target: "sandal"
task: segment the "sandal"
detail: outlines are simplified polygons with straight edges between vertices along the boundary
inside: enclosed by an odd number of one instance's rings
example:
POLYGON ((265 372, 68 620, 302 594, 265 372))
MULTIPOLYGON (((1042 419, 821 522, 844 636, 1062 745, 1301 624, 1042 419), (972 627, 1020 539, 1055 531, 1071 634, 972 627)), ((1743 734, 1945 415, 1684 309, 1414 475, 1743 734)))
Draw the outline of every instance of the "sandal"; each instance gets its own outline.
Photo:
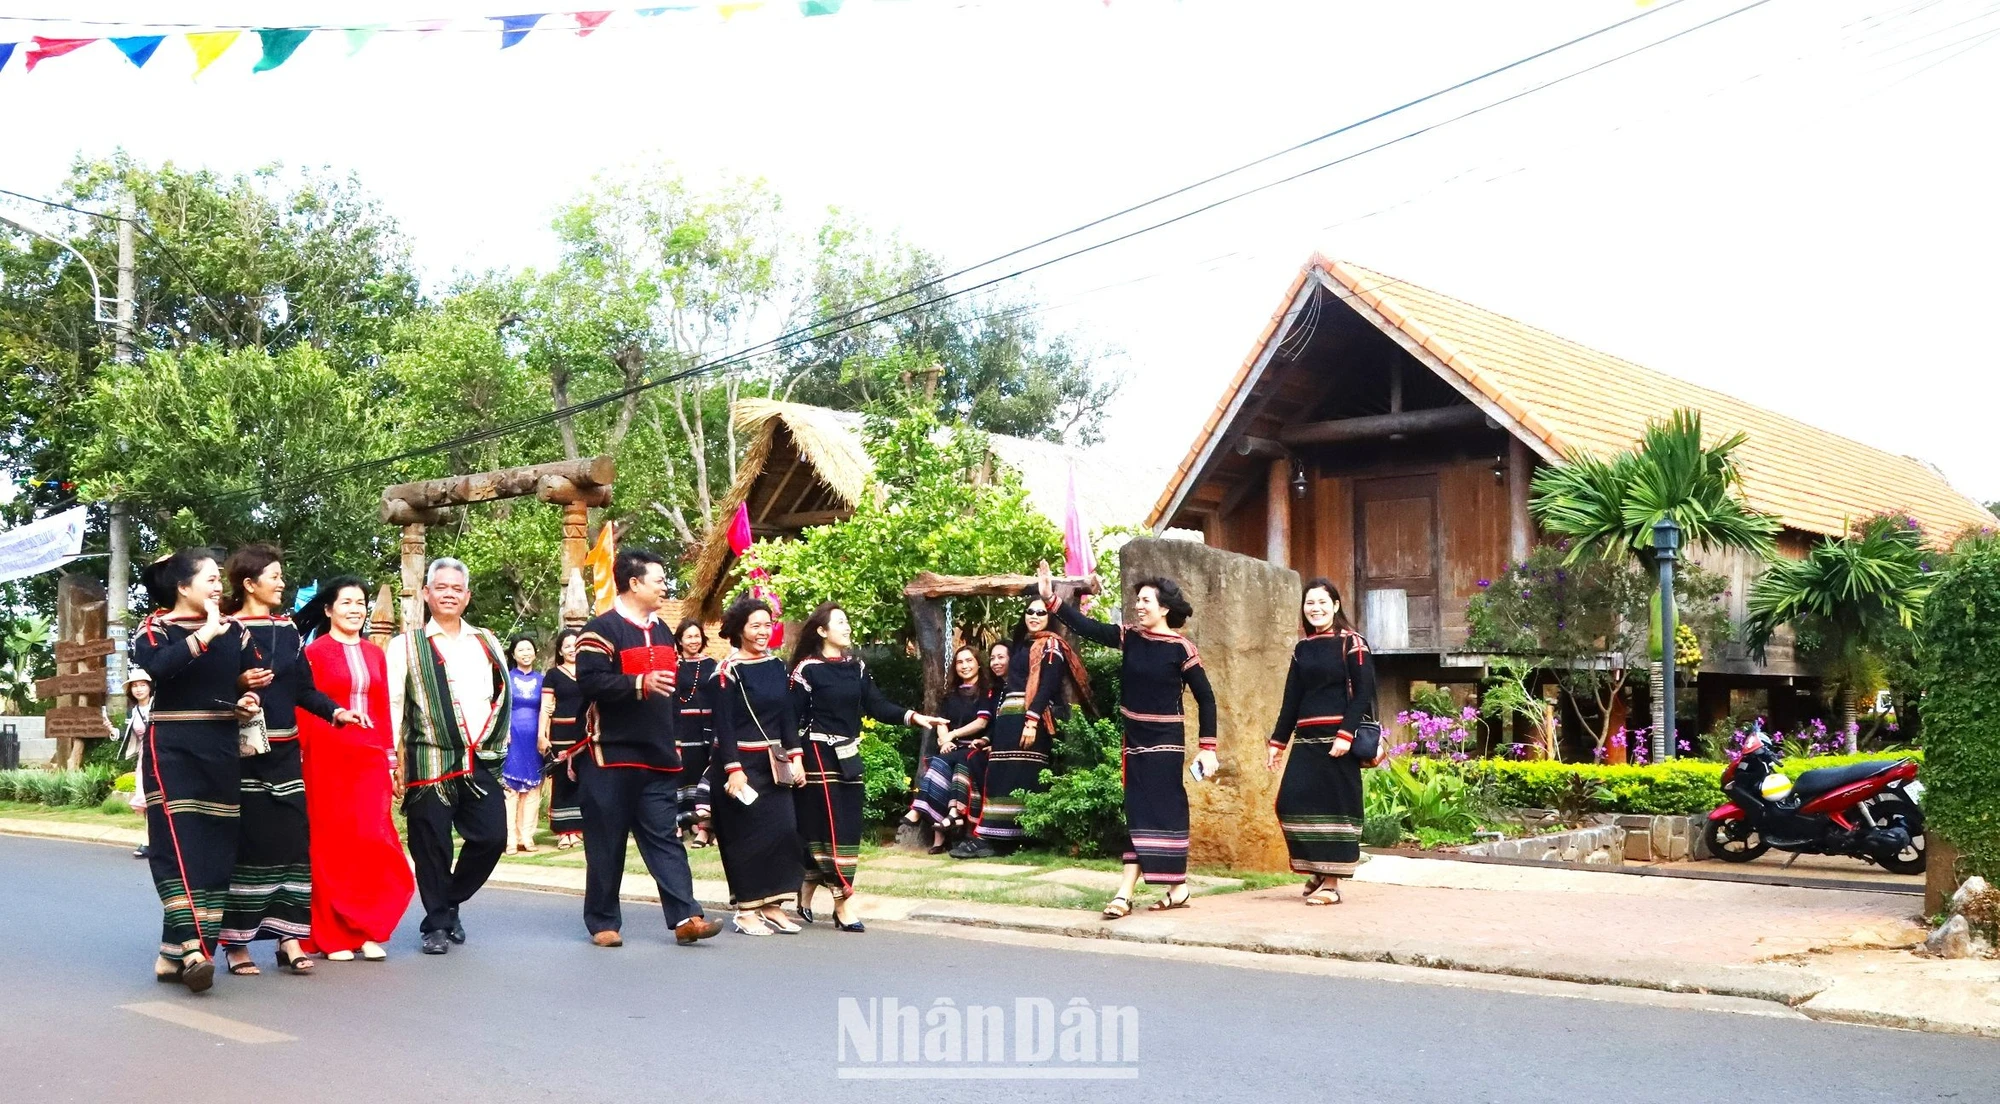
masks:
POLYGON ((303 952, 297 953, 286 950, 285 941, 280 941, 276 949, 277 964, 293 975, 310 975, 316 967, 314 960, 303 952))
POLYGON ((214 964, 206 955, 197 952, 187 954, 183 959, 176 978, 192 993, 201 993, 212 987, 214 978, 214 964))
POLYGON ((179 983, 182 979, 182 969, 179 965, 162 956, 156 958, 155 971, 155 981, 162 983, 179 983))
POLYGON ((1305 882, 1302 896, 1309 897, 1320 890, 1326 880, 1327 876, 1322 874, 1314 874, 1305 882))
POLYGON ((1115 920, 1129 915, 1132 910, 1130 899, 1121 894, 1112 898, 1102 911, 1102 918, 1106 920, 1115 920))
POLYGON ((1339 904, 1342 899, 1337 889, 1329 887, 1319 890, 1308 896, 1303 903, 1309 906, 1323 906, 1339 904))
POLYGON ((1177 909, 1188 908, 1191 901, 1191 891, 1186 892, 1177 901, 1170 890, 1167 895, 1149 905, 1147 911, 1165 911, 1177 909))
POLYGON ((261 976, 261 970, 254 962, 247 948, 241 947, 229 947, 224 949, 224 956, 227 963, 227 972, 233 976, 261 976), (243 956, 239 961, 235 955, 239 950, 243 956))

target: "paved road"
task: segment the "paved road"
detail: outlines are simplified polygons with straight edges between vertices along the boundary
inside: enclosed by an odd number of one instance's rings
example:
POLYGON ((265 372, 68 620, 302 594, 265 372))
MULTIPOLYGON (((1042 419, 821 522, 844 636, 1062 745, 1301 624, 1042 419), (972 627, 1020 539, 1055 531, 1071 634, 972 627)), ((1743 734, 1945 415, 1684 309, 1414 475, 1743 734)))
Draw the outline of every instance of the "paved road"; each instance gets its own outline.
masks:
MULTIPOLYGON (((321 964, 318 977, 223 978, 202 998, 152 982, 148 973, 158 911, 140 863, 110 847, 0 837, 0 1012, 0 1099, 26 1101, 373 1102, 709 1100, 730 1101, 1072 1100, 1087 1092, 1122 1100, 1641 1101, 1763 1099, 1859 1101, 2000 1100, 2000 1043, 1691 1009, 1338 977, 1046 945, 1021 945, 898 930, 846 936, 822 925, 801 936, 753 940, 728 933, 694 950, 671 946, 651 909, 627 908, 628 946, 611 952, 585 946, 576 898, 492 890, 465 911, 472 942, 441 959, 414 954, 414 922, 399 934, 388 964, 321 964), (1011 1008, 1017 998, 1046 998, 1060 1014, 1072 998, 1138 1010, 1139 1055, 1089 1067, 1134 1082, 850 1080, 883 1069, 850 1044, 843 1062, 839 999, 856 996, 849 1028, 867 1017, 867 998, 895 997, 929 1012, 936 999, 1011 1008), (291 1037, 288 1041, 240 1042, 250 1028, 291 1037), (218 1019, 185 1026, 189 1009, 218 1019)), ((1072 1074, 1087 1067, 1060 1054, 1035 1068, 1072 1074)), ((949 1062, 904 1067, 931 1076, 949 1062)))

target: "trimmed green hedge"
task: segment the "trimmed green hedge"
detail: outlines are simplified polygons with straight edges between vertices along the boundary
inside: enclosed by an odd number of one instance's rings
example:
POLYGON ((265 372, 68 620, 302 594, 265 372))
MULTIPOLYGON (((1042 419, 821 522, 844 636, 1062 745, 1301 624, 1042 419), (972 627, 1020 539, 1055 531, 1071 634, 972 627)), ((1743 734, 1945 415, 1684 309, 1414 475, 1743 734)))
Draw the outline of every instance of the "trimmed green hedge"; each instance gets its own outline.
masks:
MULTIPOLYGON (((1555 808, 1570 778, 1580 775, 1602 785, 1605 795, 1598 811, 1608 813, 1687 816, 1703 814, 1725 801, 1719 785, 1724 765, 1710 761, 1680 760, 1648 766, 1582 764, 1486 759, 1466 761, 1448 768, 1488 787, 1495 805, 1505 808, 1555 808)), ((1857 755, 1792 759, 1781 766, 1793 778, 1807 770, 1870 759, 1899 758, 1906 756, 1857 755)), ((1906 755, 1921 760, 1923 753, 1912 751, 1906 755)))
POLYGON ((1925 604, 1921 632, 1923 651, 1928 657, 1923 714, 1925 744, 1930 753, 1926 802, 1927 824, 1960 853, 1962 869, 1953 873, 2000 879, 2000 542, 1990 538, 1970 541, 1958 549, 1949 569, 1931 592, 1925 604))
POLYGON ((61 770, 25 769, 0 772, 0 799, 63 807, 86 807, 100 805, 112 792, 115 775, 111 768, 91 765, 80 770, 61 770))

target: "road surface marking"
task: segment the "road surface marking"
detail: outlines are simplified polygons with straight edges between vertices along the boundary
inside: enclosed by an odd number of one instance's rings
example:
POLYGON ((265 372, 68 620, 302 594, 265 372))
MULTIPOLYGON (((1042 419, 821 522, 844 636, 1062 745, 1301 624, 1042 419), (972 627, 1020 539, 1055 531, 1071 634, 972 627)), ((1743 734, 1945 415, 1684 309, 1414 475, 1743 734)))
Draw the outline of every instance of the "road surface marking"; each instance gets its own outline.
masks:
POLYGON ((122 1009, 245 1044, 259 1044, 297 1041, 296 1037, 240 1021, 189 1008, 182 1004, 168 1001, 150 1001, 121 1005, 122 1009))

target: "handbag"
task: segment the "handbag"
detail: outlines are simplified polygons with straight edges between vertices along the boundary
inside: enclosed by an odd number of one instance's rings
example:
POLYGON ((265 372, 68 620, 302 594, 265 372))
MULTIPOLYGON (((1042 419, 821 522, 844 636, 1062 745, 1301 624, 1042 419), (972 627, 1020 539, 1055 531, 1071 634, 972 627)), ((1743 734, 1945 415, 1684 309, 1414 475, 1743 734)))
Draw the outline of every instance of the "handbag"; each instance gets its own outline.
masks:
MULTIPOLYGON (((1349 752, 1364 768, 1378 765, 1384 757, 1385 746, 1382 740, 1382 727, 1377 720, 1367 719, 1355 724, 1349 752)), ((1353 702, 1353 680, 1350 668, 1347 674, 1348 701, 1351 708, 1353 702)))
POLYGON ((859 743, 858 739, 832 745, 836 755, 836 765, 842 780, 849 783, 862 781, 865 773, 865 764, 859 753, 859 743))
POLYGON ((268 753, 271 749, 263 708, 259 707, 248 720, 239 721, 238 727, 239 747, 239 758, 245 758, 268 753))
POLYGON ((763 729, 747 694, 747 686, 739 677, 738 685, 746 710, 763 739, 770 745, 766 748, 770 763, 770 770, 774 784, 782 786, 797 786, 803 775, 803 768, 792 763, 781 741, 773 741, 763 729))

